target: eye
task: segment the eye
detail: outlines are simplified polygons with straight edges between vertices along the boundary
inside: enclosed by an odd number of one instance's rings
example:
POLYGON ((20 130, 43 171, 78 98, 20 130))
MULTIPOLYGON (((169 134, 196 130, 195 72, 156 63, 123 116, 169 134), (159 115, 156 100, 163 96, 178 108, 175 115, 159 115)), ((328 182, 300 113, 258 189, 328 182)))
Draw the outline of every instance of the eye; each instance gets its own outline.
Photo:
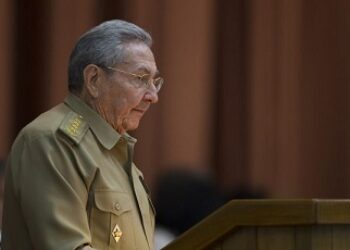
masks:
POLYGON ((139 79, 144 85, 148 85, 150 80, 150 75, 148 74, 143 74, 145 75, 141 75, 140 74, 139 79))

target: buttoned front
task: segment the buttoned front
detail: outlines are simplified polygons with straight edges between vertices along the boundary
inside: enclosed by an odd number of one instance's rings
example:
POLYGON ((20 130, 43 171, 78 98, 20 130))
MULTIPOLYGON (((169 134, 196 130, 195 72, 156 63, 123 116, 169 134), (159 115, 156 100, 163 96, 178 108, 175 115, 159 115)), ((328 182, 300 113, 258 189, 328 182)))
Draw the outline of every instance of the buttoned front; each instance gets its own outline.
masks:
POLYGON ((150 199, 142 183, 143 179, 142 174, 132 162, 132 151, 136 140, 126 134, 120 135, 96 113, 77 97, 70 95, 64 103, 43 114, 30 124, 24 128, 16 139, 8 160, 5 189, 5 203, 3 221, 3 249, 20 250, 32 249, 69 250, 74 249, 85 244, 89 244, 95 249, 135 249, 139 250, 153 249, 154 213, 150 199))

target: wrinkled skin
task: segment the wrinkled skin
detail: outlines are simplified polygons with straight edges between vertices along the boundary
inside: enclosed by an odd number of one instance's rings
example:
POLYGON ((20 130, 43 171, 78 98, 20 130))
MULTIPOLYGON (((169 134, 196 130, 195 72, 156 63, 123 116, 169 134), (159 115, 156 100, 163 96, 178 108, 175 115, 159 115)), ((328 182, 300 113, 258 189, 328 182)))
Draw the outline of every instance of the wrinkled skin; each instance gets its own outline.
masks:
MULTIPOLYGON (((138 88, 133 85, 133 81, 138 81, 138 79, 132 76, 119 72, 115 72, 109 73, 100 68, 95 65, 88 65, 84 70, 84 86, 81 97, 94 109, 115 129, 121 134, 134 129, 138 128, 140 120, 152 104, 158 102, 158 95, 154 86, 148 89, 144 87, 138 88)), ((148 46, 142 43, 130 43, 125 45, 125 55, 123 63, 112 66, 123 71, 140 75, 149 74, 151 78, 157 77, 158 72, 154 57, 152 52, 148 46)))

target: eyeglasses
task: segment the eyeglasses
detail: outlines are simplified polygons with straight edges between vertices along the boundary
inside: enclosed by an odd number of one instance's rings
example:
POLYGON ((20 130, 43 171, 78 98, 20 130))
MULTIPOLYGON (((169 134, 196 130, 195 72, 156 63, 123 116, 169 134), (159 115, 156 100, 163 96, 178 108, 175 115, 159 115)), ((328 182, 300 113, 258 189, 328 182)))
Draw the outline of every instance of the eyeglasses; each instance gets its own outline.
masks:
POLYGON ((140 75, 128 72, 118 69, 111 67, 107 67, 107 69, 111 69, 110 70, 122 73, 132 76, 138 79, 138 81, 136 81, 134 85, 138 88, 144 87, 148 89, 150 88, 153 83, 157 93, 159 92, 164 82, 164 79, 161 77, 153 78, 149 78, 150 74, 146 74, 140 75))

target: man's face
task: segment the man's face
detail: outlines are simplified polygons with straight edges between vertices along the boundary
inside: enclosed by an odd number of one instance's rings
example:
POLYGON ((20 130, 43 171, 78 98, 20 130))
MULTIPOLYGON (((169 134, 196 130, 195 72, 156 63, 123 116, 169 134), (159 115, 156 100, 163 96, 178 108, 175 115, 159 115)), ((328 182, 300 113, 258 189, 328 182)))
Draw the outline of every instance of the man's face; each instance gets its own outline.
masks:
POLYGON ((155 87, 146 88, 146 86, 136 87, 137 83, 134 81, 140 81, 137 77, 122 72, 124 72, 140 75, 149 74, 149 78, 153 78, 157 77, 158 72, 153 54, 149 48, 149 47, 141 43, 132 43, 125 45, 124 62, 113 67, 123 71, 121 72, 116 71, 108 74, 106 71, 102 76, 99 86, 99 94, 96 101, 96 108, 100 115, 120 133, 136 129, 139 125, 140 120, 152 103, 156 103, 158 100, 158 96, 155 87))

